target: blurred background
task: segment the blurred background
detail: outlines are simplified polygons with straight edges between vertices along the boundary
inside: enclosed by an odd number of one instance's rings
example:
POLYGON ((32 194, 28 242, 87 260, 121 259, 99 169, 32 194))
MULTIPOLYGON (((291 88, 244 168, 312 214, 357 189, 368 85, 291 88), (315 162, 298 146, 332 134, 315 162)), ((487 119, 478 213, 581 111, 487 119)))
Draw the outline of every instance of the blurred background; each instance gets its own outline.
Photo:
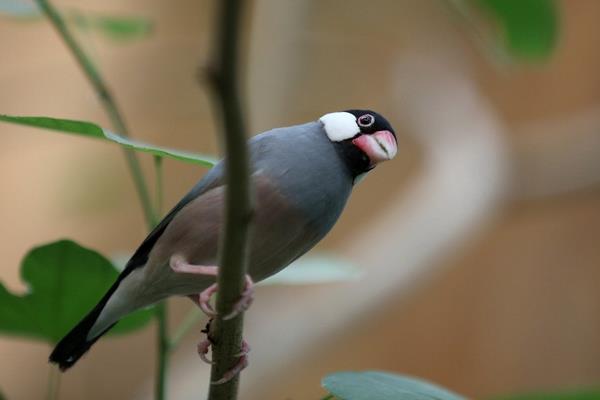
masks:
MULTIPOLYGON (((353 108, 373 108, 389 118, 399 136, 399 155, 373 172, 357 187, 339 223, 314 252, 327 251, 350 261, 363 271, 361 280, 319 285, 261 287, 246 318, 246 338, 252 345, 250 367, 243 373, 241 399, 315 399, 324 394, 319 384, 321 377, 332 371, 378 369, 423 377, 474 399, 510 393, 600 385, 600 156, 600 2, 593 0, 556 1, 558 24, 555 46, 546 56, 521 59, 501 50, 498 28, 484 10, 460 1, 426 0, 303 0, 254 0, 244 28, 246 107, 252 133, 316 119, 327 112, 353 108)), ((115 145, 1 123, 0 174, 3 189, 0 197, 1 281, 10 291, 25 292, 18 263, 32 246, 67 237, 108 255, 131 252, 145 235, 145 224, 123 156, 115 145)), ((119 43, 84 28, 75 31, 109 83, 137 139, 171 147, 218 155, 217 133, 210 97, 195 76, 208 57, 216 1, 56 0, 63 11, 138 16, 152 21, 153 31, 141 40, 119 43)), ((0 16, 0 113, 74 118, 110 125, 95 95, 60 38, 43 17, 0 16)), ((152 323, 134 334, 101 340, 83 360, 61 380, 60 399, 152 398, 156 330, 152 323)), ((45 398, 48 344, 0 335, 0 387, 8 400, 45 398)), ((204 323, 199 323, 174 355, 169 380, 170 399, 203 398, 210 368, 199 360, 194 349, 204 323)), ((165 206, 171 207, 206 171, 196 166, 165 159, 165 206)), ((169 300, 173 330, 192 306, 182 298, 169 300)), ((140 155, 148 177, 152 177, 152 158, 140 155)))

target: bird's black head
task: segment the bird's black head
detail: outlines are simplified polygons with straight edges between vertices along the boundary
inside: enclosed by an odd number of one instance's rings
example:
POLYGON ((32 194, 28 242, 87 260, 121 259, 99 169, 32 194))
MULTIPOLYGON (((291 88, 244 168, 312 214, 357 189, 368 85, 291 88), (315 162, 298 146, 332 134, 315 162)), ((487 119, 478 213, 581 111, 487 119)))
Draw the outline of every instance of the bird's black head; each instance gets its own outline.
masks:
POLYGON ((397 151, 396 135, 389 122, 382 115, 370 110, 350 109, 345 111, 326 114, 320 118, 327 136, 335 145, 354 177, 367 172, 372 169, 379 163, 393 158, 397 151))

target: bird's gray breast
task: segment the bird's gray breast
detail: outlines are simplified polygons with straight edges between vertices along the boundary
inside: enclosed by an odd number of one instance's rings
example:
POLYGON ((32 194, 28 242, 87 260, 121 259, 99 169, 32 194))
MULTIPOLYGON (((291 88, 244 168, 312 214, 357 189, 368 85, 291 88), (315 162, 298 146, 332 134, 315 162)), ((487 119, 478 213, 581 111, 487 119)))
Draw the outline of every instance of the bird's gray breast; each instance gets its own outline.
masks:
POLYGON ((295 126, 271 130, 255 137, 250 144, 250 148, 254 172, 267 177, 287 200, 306 217, 308 223, 317 230, 318 236, 322 237, 332 228, 343 210, 352 189, 352 176, 324 131, 320 121, 295 126))

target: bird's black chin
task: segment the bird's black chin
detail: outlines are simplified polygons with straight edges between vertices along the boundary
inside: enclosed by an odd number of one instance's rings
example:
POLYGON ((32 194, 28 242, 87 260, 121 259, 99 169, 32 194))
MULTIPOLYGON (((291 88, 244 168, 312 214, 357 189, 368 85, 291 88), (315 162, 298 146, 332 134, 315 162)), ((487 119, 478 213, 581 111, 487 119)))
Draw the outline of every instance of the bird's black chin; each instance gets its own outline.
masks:
POLYGON ((333 143, 340 156, 348 168, 351 174, 353 179, 360 175, 373 169, 369 157, 361 150, 352 143, 352 138, 344 141, 333 143))

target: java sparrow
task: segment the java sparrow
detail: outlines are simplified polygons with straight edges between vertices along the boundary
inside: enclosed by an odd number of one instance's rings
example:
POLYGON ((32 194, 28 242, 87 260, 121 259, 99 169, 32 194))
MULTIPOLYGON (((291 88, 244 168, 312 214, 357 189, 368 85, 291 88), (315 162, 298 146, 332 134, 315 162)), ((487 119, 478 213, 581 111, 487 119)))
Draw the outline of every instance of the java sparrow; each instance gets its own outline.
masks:
MULTIPOLYGON (((249 245, 248 275, 255 281, 259 281, 281 270, 315 246, 331 229, 339 217, 356 182, 379 163, 393 158, 397 150, 396 136, 389 122, 378 113, 368 110, 348 110, 324 115, 316 121, 294 126, 274 129, 255 136, 248 142, 255 209, 252 236, 249 245)), ((220 230, 223 220, 224 190, 224 162, 215 165, 165 217, 139 246, 116 281, 94 308, 57 345, 49 357, 50 362, 55 363, 64 371, 69 368, 104 334, 121 318, 138 309, 151 305, 172 295, 186 295, 192 297, 204 291, 215 282, 215 273, 202 273, 202 268, 216 265, 220 230)))

